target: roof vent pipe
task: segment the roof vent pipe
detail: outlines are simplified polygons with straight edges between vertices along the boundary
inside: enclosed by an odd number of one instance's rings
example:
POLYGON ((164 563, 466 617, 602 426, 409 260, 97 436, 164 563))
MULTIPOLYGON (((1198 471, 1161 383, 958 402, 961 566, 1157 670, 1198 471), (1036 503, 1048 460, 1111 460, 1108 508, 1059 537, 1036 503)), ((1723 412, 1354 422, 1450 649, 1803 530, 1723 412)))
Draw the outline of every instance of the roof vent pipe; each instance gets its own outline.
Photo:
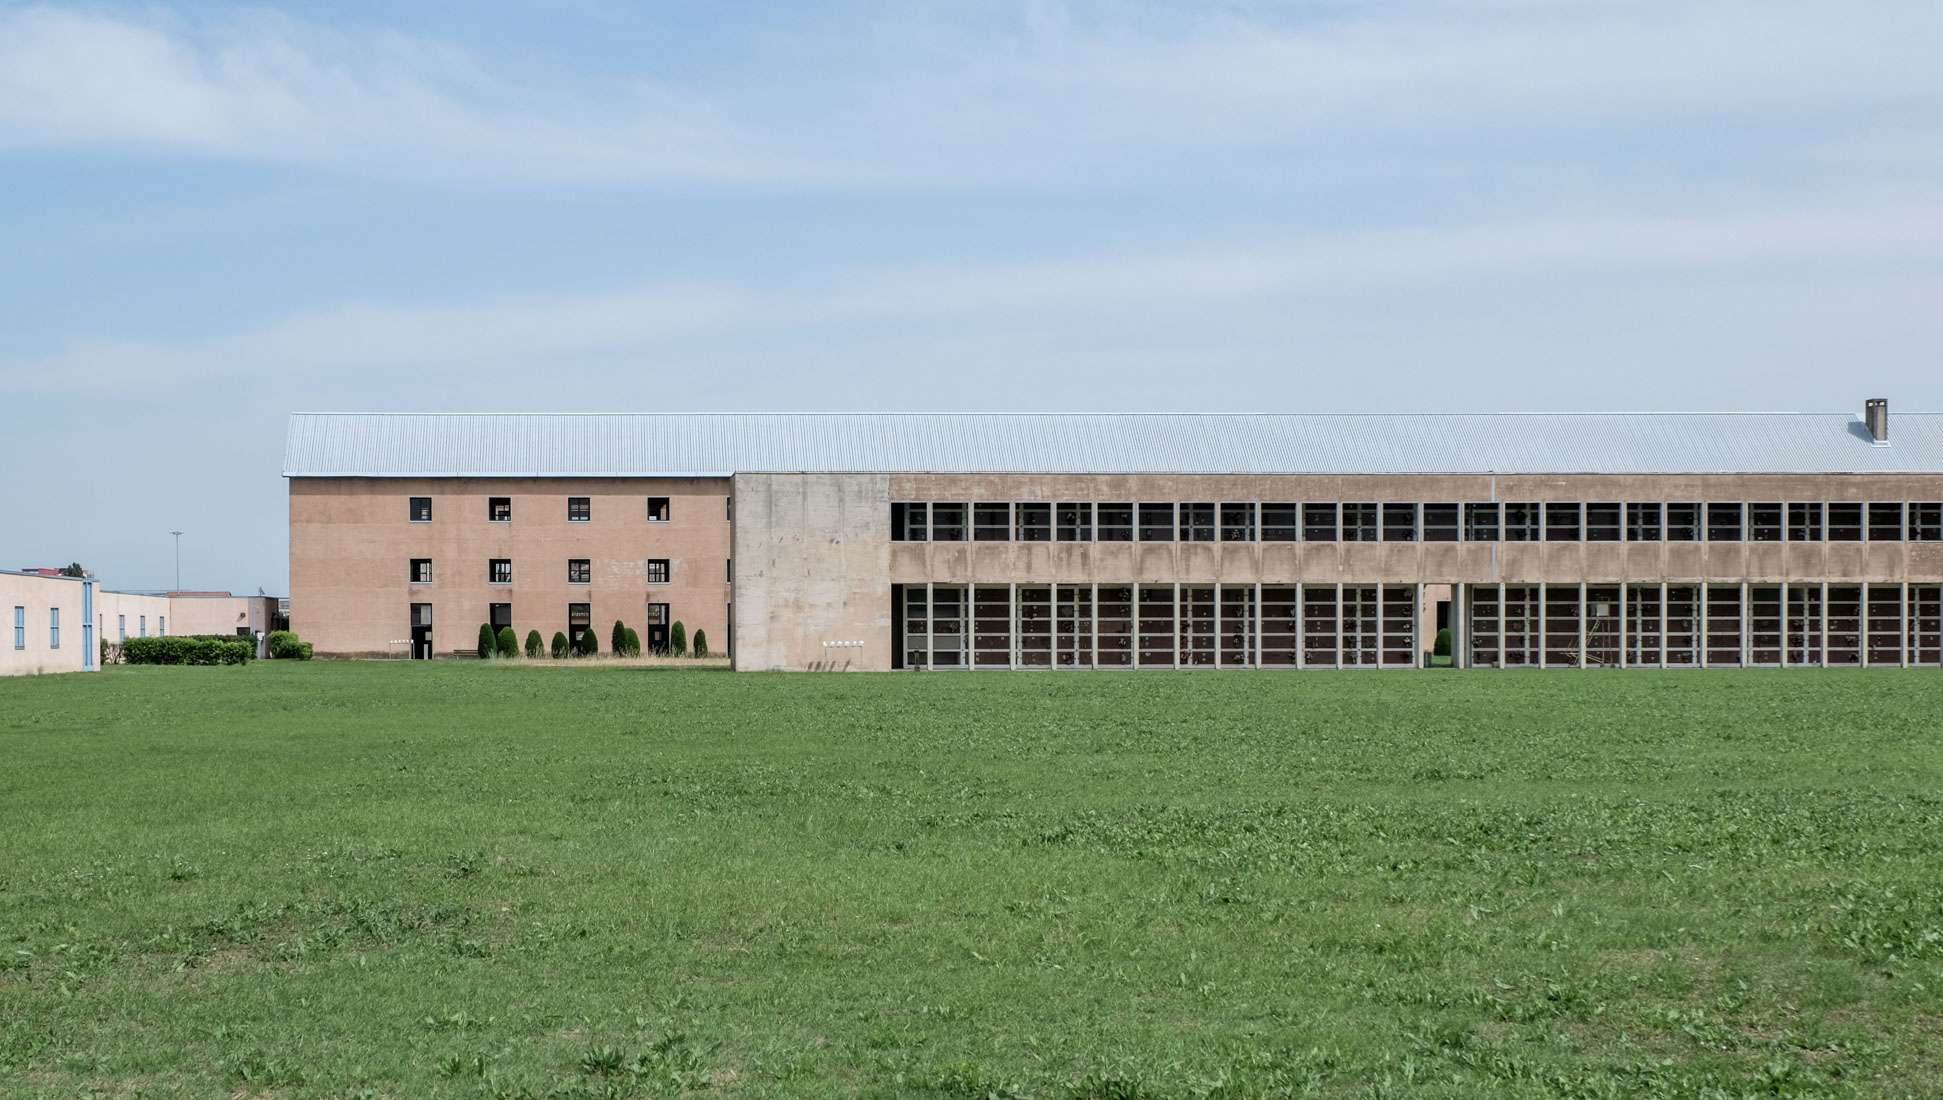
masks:
POLYGON ((1888 442, 1888 400, 1878 398, 1865 400, 1865 420, 1866 426, 1874 442, 1880 444, 1888 442))

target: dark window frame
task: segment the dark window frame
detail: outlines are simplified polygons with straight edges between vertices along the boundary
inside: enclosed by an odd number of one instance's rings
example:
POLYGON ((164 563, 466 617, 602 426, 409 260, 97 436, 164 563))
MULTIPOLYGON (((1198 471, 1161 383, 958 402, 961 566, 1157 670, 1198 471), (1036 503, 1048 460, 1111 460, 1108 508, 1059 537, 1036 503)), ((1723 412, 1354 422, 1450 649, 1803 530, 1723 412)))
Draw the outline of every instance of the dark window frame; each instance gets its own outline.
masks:
POLYGON ((1747 541, 1760 542, 1783 542, 1786 531, 1786 506, 1780 502, 1748 502, 1745 530, 1747 541))
POLYGON ((1257 542, 1257 505, 1252 502, 1221 502, 1217 508, 1218 534, 1221 542, 1257 542))
POLYGON ((1463 505, 1464 542, 1501 542, 1502 522, 1502 506, 1496 502, 1468 502, 1463 505))
POLYGON ((1663 539, 1669 542, 1699 542, 1705 540, 1704 508, 1698 501, 1665 502, 1663 510, 1663 539))
POLYGON ((1053 519, 1053 504, 1049 502, 1015 502, 1013 506, 1014 541, 1025 542, 1049 542, 1054 540, 1053 519))
POLYGON ((930 541, 960 542, 967 541, 969 530, 969 521, 968 505, 964 502, 931 502, 930 507, 930 518, 929 535, 930 541))
POLYGON ((1619 542, 1625 540, 1625 509, 1620 502, 1612 501, 1586 502, 1584 509, 1582 539, 1588 542, 1619 542))
POLYGON ((1304 502, 1301 507, 1302 527, 1302 540, 1306 542, 1340 542, 1340 505, 1334 502, 1304 502))
POLYGON ((1705 540, 1711 542, 1736 542, 1745 541, 1745 526, 1746 510, 1743 502, 1708 502, 1705 506, 1705 540))
POLYGON ((567 582, 571 585, 586 585, 591 584, 591 559, 568 559, 567 582))
POLYGON ((1934 542, 1943 541, 1943 502, 1910 502, 1908 508, 1908 536, 1909 541, 1934 542))
POLYGON ((567 518, 569 523, 591 522, 591 497, 567 497, 567 518))
POLYGON ((1501 540, 1505 542, 1539 542, 1542 537, 1542 525, 1543 503, 1534 501, 1513 501, 1503 503, 1501 523, 1501 540))
POLYGON ((927 519, 929 506, 923 502, 908 502, 900 501, 891 503, 891 542, 919 542, 928 541, 927 519))
POLYGON ((432 523, 432 498, 428 496, 420 497, 409 497, 408 513, 410 522, 419 523, 432 523))
POLYGON ((1294 502, 1262 502, 1258 509, 1258 535, 1261 542, 1289 542, 1300 541, 1300 507, 1294 502))
POLYGON ((972 533, 974 542, 993 542, 1010 541, 1012 536, 1012 504, 1008 502, 989 502, 974 502, 972 506, 972 533))
POLYGON ((1868 541, 1903 541, 1904 531, 1905 508, 1902 502, 1869 502, 1865 509, 1866 536, 1868 541))
POLYGON ((1826 542, 1826 510, 1822 502, 1789 502, 1786 507, 1787 542, 1826 542))
POLYGON ((1381 540, 1387 542, 1420 542, 1419 520, 1419 506, 1413 502, 1383 502, 1380 506, 1381 540))
POLYGON ((1582 502, 1547 501, 1542 504, 1543 530, 1543 540, 1549 542, 1583 542, 1584 507, 1582 502))
POLYGON ((433 584, 433 558, 415 558, 410 560, 409 573, 411 584, 433 584))
POLYGON ((1139 542, 1176 542, 1175 527, 1176 505, 1172 502, 1141 502, 1136 505, 1136 535, 1139 542))
POLYGON ((1055 503, 1054 510, 1055 542, 1093 542, 1093 504, 1089 502, 1068 501, 1055 503))
POLYGON ((647 559, 645 563, 645 583, 652 585, 667 584, 672 583, 672 568, 671 559, 647 559))
POLYGON ((1215 542, 1218 535, 1218 508, 1214 502, 1182 502, 1178 506, 1176 515, 1179 528, 1178 542, 1215 542))
POLYGON ((1137 533, 1136 505, 1132 502, 1100 502, 1095 508, 1095 542, 1135 542, 1137 533))
POLYGON ((1863 504, 1858 502, 1828 502, 1824 508, 1826 541, 1858 542, 1864 541, 1866 533, 1866 510, 1863 504))
POLYGON ((511 505, 510 497, 488 497, 488 522, 510 523, 511 505))
POLYGON ((1341 502, 1339 512, 1340 517, 1338 531, 1341 542, 1375 542, 1381 539, 1381 508, 1376 502, 1341 502))
POLYGON ((1660 502, 1628 502, 1625 506, 1625 537, 1627 542, 1664 542, 1664 505, 1660 502))
POLYGON ((664 523, 671 522, 672 514, 671 506, 672 500, 670 496, 654 497, 646 497, 647 507, 647 523, 664 523))
POLYGON ((1423 542, 1462 542, 1463 529, 1462 522, 1462 507, 1456 502, 1427 502, 1420 505, 1421 525, 1421 537, 1423 542))
POLYGON ((490 558, 489 563, 489 584, 508 585, 512 584, 512 560, 508 558, 490 558))

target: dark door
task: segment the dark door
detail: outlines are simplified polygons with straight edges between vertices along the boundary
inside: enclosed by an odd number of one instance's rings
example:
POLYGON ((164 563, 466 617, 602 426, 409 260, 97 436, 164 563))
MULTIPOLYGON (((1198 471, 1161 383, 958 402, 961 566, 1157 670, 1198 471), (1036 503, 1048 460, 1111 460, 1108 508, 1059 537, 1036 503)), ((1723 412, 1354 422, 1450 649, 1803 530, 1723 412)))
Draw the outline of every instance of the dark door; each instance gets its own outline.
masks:
POLYGON ((430 660, 432 655, 432 605, 428 603, 411 604, 411 659, 430 660))
POLYGON ((669 605, 665 603, 649 603, 648 607, 647 624, 647 633, 643 640, 645 652, 652 654, 664 654, 668 651, 670 643, 669 630, 670 626, 669 605))

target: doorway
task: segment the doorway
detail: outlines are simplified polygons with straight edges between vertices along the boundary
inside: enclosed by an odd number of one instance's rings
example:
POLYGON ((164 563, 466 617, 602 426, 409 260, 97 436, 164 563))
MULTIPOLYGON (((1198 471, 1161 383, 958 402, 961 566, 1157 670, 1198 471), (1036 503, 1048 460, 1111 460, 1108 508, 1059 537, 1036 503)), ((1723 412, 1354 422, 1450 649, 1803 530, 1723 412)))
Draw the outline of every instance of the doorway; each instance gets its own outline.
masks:
POLYGON ((670 644, 669 630, 670 624, 669 603, 648 603, 647 608, 647 633, 643 640, 645 652, 652 654, 667 654, 670 644))
POLYGON ((431 660, 432 652, 432 634, 433 616, 432 603, 413 603, 411 607, 411 659, 431 660))

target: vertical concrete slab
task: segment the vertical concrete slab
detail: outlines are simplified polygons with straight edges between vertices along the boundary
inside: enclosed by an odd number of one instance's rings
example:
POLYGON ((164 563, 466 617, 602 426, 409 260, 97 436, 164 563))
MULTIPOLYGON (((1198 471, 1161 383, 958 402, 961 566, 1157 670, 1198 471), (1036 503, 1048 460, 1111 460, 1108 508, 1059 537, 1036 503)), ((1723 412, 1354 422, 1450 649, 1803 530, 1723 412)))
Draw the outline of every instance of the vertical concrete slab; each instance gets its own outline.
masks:
POLYGON ((891 667, 891 547, 889 477, 879 474, 738 474, 734 479, 733 553, 736 563, 733 603, 735 630, 734 667, 739 670, 879 670, 891 667))

